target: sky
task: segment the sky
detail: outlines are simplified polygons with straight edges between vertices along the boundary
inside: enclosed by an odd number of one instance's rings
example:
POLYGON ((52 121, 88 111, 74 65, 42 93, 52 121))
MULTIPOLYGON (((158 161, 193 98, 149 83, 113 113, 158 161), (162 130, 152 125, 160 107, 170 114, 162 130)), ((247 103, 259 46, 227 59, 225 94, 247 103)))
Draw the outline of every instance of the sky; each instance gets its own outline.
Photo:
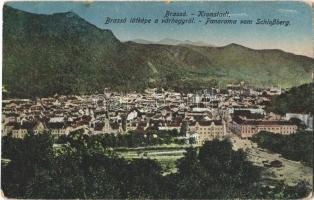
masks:
POLYGON ((301 2, 213 2, 198 1, 200 2, 102 2, 10 2, 6 5, 22 10, 34 13, 47 14, 70 11, 74 12, 87 21, 102 29, 110 29, 119 40, 126 41, 136 39, 142 39, 152 41, 157 41, 167 38, 179 40, 201 41, 216 46, 223 46, 232 43, 236 43, 254 49, 279 49, 296 54, 313 57, 313 43, 312 12, 311 8, 308 4, 301 2), (123 24, 105 24, 106 17, 115 18, 121 18, 142 17, 154 19, 158 18, 159 20, 163 18, 167 10, 173 12, 187 12, 188 16, 183 18, 195 17, 196 23, 183 25, 154 23, 144 25, 127 23, 123 24), (196 17, 199 11, 212 12, 229 12, 229 19, 236 19, 238 20, 249 19, 253 20, 253 25, 248 25, 239 24, 231 25, 213 24, 205 25, 206 17, 202 18, 196 17), (291 22, 289 26, 281 26, 255 25, 256 19, 269 20, 277 19, 291 22))

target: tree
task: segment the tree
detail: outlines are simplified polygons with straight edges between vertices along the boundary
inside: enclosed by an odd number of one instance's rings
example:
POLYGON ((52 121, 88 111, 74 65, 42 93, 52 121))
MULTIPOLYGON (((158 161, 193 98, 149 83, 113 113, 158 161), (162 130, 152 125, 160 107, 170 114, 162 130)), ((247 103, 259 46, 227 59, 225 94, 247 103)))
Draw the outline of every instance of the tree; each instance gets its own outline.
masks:
POLYGON ((284 157, 292 160, 301 161, 310 166, 313 166, 313 133, 306 131, 301 131, 290 135, 286 135, 274 134, 270 132, 263 132, 256 133, 251 139, 252 141, 257 143, 260 147, 265 148, 276 153, 280 153, 284 157))
POLYGON ((190 147, 186 149, 186 153, 184 153, 184 157, 178 160, 177 162, 178 174, 174 179, 177 183, 176 194, 176 198, 200 198, 201 190, 201 180, 203 177, 203 172, 200 165, 199 160, 197 156, 197 152, 195 148, 190 147), (192 187, 193 189, 190 188, 192 187))
POLYGON ((306 128, 306 124, 305 126, 304 122, 297 118, 291 118, 289 121, 292 123, 297 125, 298 127, 299 128, 304 130, 306 128))
POLYGON ((212 141, 207 141, 200 149, 198 157, 201 165, 205 172, 204 177, 205 177, 204 184, 207 188, 204 193, 205 194, 204 198, 245 198, 248 194, 254 183, 258 181, 260 176, 260 170, 253 166, 250 162, 246 160, 246 155, 242 150, 234 151, 232 148, 232 143, 228 140, 224 140, 220 141, 216 139, 212 141), (211 185, 215 185, 215 187, 208 187, 211 185), (223 189, 224 193, 220 193, 223 189))
MULTIPOLYGON (((39 199, 43 198, 58 199, 72 198, 89 199, 125 199, 130 198, 162 199, 194 198, 203 199, 260 198, 298 198, 306 196, 310 190, 308 184, 304 182, 292 187, 286 185, 280 182, 276 184, 274 188, 263 187, 259 184, 260 178, 260 170, 247 161, 246 155, 242 150, 234 151, 229 140, 215 140, 206 142, 200 149, 190 147, 186 149, 184 156, 177 161, 178 172, 163 176, 163 172, 158 162, 148 159, 141 159, 127 160, 120 158, 103 146, 108 138, 113 143, 111 135, 90 137, 79 133, 74 133, 62 139, 63 143, 59 144, 54 150, 53 139, 49 134, 36 135, 32 134, 28 135, 24 139, 3 138, 6 158, 10 160, 7 165, 2 166, 2 189, 7 197, 16 198, 26 198, 39 199)), ((308 135, 304 134, 289 140, 288 145, 300 146, 306 142, 308 135)), ((276 136, 276 140, 281 137, 276 136)), ((267 142, 272 141, 267 138, 267 142)), ((306 144, 311 144, 312 140, 306 144)), ((129 138, 125 141, 133 139, 129 138)))
POLYGON ((11 160, 10 161, 7 166, 2 168, 2 172, 1 183, 6 196, 14 198, 24 198, 28 196, 28 194, 32 194, 31 190, 34 182, 36 182, 38 177, 41 176, 40 180, 46 179, 47 181, 49 178, 49 171, 53 165, 53 141, 50 135, 46 133, 35 135, 33 133, 29 133, 23 140, 19 139, 6 139, 11 141, 8 145, 8 143, 4 146, 7 158, 11 160))
POLYGON ((186 136, 188 125, 186 121, 183 121, 180 129, 180 136, 186 136))
POLYGON ((130 194, 129 198, 157 198, 160 196, 160 192, 161 192, 159 189, 161 181, 162 181, 161 168, 159 164, 153 160, 147 159, 134 159, 129 165, 129 176, 127 181, 129 189, 130 194))
POLYGON ((189 148, 187 148, 185 154, 184 152, 184 157, 178 160, 177 163, 178 172, 180 173, 188 176, 197 174, 198 171, 199 173, 199 161, 197 155, 197 150, 191 147, 189 148))

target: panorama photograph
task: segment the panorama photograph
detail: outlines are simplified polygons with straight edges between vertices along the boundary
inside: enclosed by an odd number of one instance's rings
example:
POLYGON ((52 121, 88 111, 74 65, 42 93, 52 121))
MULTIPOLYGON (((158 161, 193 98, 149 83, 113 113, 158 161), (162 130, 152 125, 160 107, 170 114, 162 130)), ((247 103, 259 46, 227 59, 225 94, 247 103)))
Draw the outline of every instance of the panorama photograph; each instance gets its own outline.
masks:
POLYGON ((2 6, 2 75, 1 130, 1 195, 3 199, 311 199, 313 194, 313 128, 314 98, 313 8, 310 1, 148 1, 138 2, 120 1, 9 1, 2 6))

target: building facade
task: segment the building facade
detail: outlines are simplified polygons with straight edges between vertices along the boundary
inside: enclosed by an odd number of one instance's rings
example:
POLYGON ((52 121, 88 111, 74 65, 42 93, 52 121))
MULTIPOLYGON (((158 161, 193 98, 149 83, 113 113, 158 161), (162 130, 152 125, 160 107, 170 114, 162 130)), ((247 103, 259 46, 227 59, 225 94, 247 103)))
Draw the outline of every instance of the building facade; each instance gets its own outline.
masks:
POLYGON ((188 125, 188 132, 190 135, 197 134, 197 141, 196 141, 198 145, 202 145, 205 141, 209 141, 214 139, 217 138, 222 138, 224 135, 224 127, 222 121, 218 120, 213 120, 209 121, 202 121, 190 122, 188 125))
POLYGON ((292 123, 288 121, 278 121, 258 120, 247 120, 239 118, 235 118, 232 123, 230 129, 236 134, 243 138, 247 138, 251 137, 259 132, 264 131, 271 132, 277 134, 289 135, 290 134, 296 133, 298 128, 297 125, 292 123))

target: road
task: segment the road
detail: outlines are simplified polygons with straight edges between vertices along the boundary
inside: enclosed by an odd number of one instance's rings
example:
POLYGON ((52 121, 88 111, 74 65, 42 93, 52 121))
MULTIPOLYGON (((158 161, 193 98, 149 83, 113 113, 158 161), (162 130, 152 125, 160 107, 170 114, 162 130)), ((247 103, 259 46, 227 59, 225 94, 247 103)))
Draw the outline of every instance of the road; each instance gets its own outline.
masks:
POLYGON ((233 144, 233 148, 236 150, 241 148, 247 152, 248 158, 254 165, 259 166, 265 166, 263 165, 276 160, 282 162, 283 166, 281 167, 265 167, 262 173, 262 177, 266 180, 268 179, 277 180, 282 180, 288 185, 294 185, 303 180, 304 180, 313 185, 313 168, 306 166, 299 162, 294 161, 283 158, 280 154, 270 152, 264 149, 258 148, 256 143, 254 143, 250 140, 246 139, 242 139, 235 135, 232 135, 230 138, 233 144))

